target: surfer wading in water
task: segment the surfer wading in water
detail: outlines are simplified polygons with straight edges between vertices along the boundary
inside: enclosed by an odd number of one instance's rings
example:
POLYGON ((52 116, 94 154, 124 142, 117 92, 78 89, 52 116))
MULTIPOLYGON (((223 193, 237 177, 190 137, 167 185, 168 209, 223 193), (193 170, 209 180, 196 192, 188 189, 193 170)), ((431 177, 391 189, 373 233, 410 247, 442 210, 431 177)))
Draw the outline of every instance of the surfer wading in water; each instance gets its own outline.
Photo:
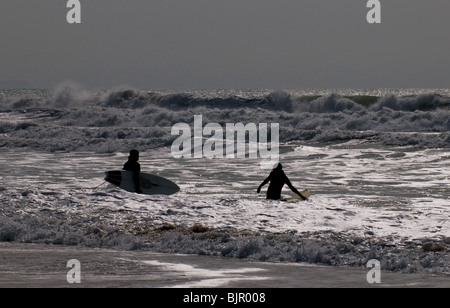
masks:
POLYGON ((140 180, 139 176, 141 169, 139 162, 138 164, 139 158, 139 151, 134 149, 135 150, 131 150, 129 155, 128 160, 124 165, 123 170, 129 171, 133 171, 133 176, 134 182, 136 189, 136 193, 143 193, 140 187, 140 180))
POLYGON ((257 193, 260 193, 262 187, 270 182, 269 187, 267 191, 267 199, 276 200, 281 200, 281 192, 284 185, 287 184, 290 189, 295 193, 299 195, 303 200, 308 199, 302 195, 292 184, 284 172, 282 168, 282 164, 278 162, 278 165, 272 170, 270 174, 260 185, 257 190, 257 193))

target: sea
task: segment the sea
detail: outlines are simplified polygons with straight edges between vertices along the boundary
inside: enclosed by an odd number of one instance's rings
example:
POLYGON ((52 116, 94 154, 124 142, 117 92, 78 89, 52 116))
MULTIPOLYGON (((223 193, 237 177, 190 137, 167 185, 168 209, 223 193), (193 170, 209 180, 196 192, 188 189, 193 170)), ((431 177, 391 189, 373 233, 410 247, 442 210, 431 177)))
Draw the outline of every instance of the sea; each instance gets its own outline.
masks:
MULTIPOLYGON (((210 287, 244 286, 248 287, 371 286, 367 278, 369 260, 379 261, 382 278, 394 275, 395 286, 450 286, 450 89, 311 89, 278 91, 269 89, 213 90, 149 90, 122 88, 104 90, 84 89, 72 84, 65 84, 51 90, 35 89, 0 90, 0 252, 3 262, 0 268, 0 286, 66 286, 66 263, 72 254, 76 260, 88 255, 89 265, 80 260, 82 269, 91 268, 93 281, 83 280, 84 286, 145 287, 201 286, 210 287), (202 115, 203 124, 216 123, 225 127, 226 123, 279 123, 279 160, 292 184, 299 190, 308 189, 312 196, 304 202, 273 201, 265 199, 266 185, 259 194, 255 191, 271 171, 261 167, 261 157, 174 157, 171 147, 178 136, 171 131, 176 123, 185 123, 194 128, 194 115, 202 115), (127 192, 103 181, 107 170, 121 170, 131 149, 139 149, 141 170, 170 179, 181 188, 175 195, 144 195, 127 192), (62 280, 51 266, 59 252, 62 280), (153 272, 146 278, 141 275, 145 268, 153 272)), ((286 185, 281 195, 288 198, 292 193, 286 185)))

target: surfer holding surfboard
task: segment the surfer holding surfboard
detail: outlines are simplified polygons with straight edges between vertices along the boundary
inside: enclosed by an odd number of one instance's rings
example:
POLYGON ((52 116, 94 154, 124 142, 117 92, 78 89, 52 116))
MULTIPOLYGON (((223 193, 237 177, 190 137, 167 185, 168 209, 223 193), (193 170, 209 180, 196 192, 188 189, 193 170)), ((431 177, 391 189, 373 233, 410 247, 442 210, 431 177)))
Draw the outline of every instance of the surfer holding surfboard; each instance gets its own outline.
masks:
POLYGON ((282 169, 282 165, 283 164, 279 163, 276 168, 274 168, 270 174, 260 185, 257 190, 257 193, 260 193, 262 187, 270 182, 269 187, 267 191, 267 199, 276 200, 281 200, 281 192, 284 184, 287 184, 289 188, 303 200, 308 199, 294 187, 282 169))
POLYGON ((130 151, 130 156, 129 154, 128 160, 124 165, 123 170, 130 171, 134 172, 133 173, 133 177, 135 188, 135 192, 140 194, 143 193, 140 187, 140 174, 141 168, 139 162, 138 164, 139 156, 139 151, 134 149, 130 151))
POLYGON ((157 175, 141 172, 141 167, 139 163, 139 150, 131 150, 127 161, 121 171, 117 170, 109 171, 105 172, 105 181, 129 192, 130 192, 148 195, 171 195, 177 193, 180 189, 177 184, 167 179, 157 175))

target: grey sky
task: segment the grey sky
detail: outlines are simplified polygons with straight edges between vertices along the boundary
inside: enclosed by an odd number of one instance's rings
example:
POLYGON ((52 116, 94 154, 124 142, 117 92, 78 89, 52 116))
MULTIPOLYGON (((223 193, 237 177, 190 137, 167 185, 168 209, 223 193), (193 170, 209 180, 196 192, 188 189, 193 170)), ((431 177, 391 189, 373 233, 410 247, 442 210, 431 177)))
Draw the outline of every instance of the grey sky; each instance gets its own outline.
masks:
POLYGON ((398 0, 382 1, 382 25, 369 25, 366 20, 366 0, 130 0, 82 0, 82 25, 71 25, 66 22, 66 0, 2 0, 0 4, 0 80, 24 80, 36 87, 52 87, 63 81, 74 81, 85 87, 100 87, 107 88, 126 85, 145 89, 156 88, 180 89, 185 88, 269 88, 274 89, 412 87, 427 88, 450 88, 450 18, 450 1, 438 0, 398 0))

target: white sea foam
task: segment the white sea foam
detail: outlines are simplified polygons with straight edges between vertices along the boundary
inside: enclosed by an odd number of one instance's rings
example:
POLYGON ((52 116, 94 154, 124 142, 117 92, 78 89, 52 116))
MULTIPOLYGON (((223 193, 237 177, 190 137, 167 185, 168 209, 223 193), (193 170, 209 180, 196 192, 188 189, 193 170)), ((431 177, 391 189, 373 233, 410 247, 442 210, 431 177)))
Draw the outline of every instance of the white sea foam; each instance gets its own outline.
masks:
POLYGON ((280 142, 296 141, 329 142, 369 139, 388 145, 413 145, 427 147, 450 147, 450 98, 442 94, 448 92, 435 90, 427 94, 418 91, 414 97, 405 97, 384 92, 383 96, 375 97, 369 96, 370 91, 361 92, 359 96, 342 96, 353 92, 344 91, 340 94, 333 93, 320 96, 307 96, 307 91, 299 93, 279 92, 269 93, 265 91, 245 93, 230 91, 214 98, 213 93, 168 93, 128 90, 100 91, 84 91, 69 85, 64 85, 53 91, 44 92, 40 91, 6 92, 0 96, 0 145, 8 147, 30 147, 53 151, 59 150, 109 152, 124 151, 138 143, 141 149, 152 149, 170 145, 175 138, 170 133, 170 128, 177 123, 192 123, 196 114, 202 114, 204 122, 225 123, 273 123, 280 123, 280 142))
POLYGON ((344 92, 282 92, 258 91, 193 92, 185 94, 126 90, 102 91, 84 91, 71 87, 63 86, 55 91, 32 91, 4 92, 0 95, 0 240, 50 243, 134 250, 146 249, 171 252, 219 255, 270 261, 294 261, 359 266, 370 257, 382 258, 383 265, 391 270, 448 272, 448 255, 441 251, 428 253, 420 249, 425 240, 435 242, 447 249, 450 210, 449 135, 450 114, 448 93, 443 90, 430 94, 415 91, 415 97, 403 97, 407 92, 397 92, 394 97, 383 91, 344 92), (260 168, 257 159, 174 159, 170 154, 171 126, 177 122, 192 123, 194 114, 202 114, 204 122, 280 123, 280 154, 286 173, 298 189, 309 188, 313 196, 308 201, 299 203, 267 201, 264 194, 256 195, 256 188, 268 174, 260 168), (172 179, 181 187, 181 192, 170 197, 137 195, 101 184, 104 171, 121 168, 131 148, 140 148, 142 169, 172 179), (366 96, 354 99, 353 94, 366 96))
MULTIPOLYGON (((70 245, 76 244, 132 250, 149 249, 179 253, 213 254, 278 261, 282 260, 334 264, 362 264, 369 254, 379 254, 380 245, 399 245, 400 253, 396 260, 404 260, 410 252, 404 246, 412 245, 417 252, 424 240, 439 242, 450 236, 448 218, 450 214, 448 185, 450 180, 445 172, 447 152, 443 150, 414 150, 409 148, 387 149, 375 149, 363 144, 358 148, 353 144, 351 149, 343 145, 331 147, 296 147, 282 157, 286 172, 296 187, 310 189, 313 195, 308 201, 297 203, 270 201, 255 193, 257 185, 268 175, 248 160, 176 160, 167 155, 166 149, 141 154, 142 169, 176 180, 182 191, 170 197, 137 195, 104 185, 93 191, 101 182, 105 170, 120 169, 128 154, 55 153, 2 151, 2 181, 0 219, 0 240, 51 243, 70 245), (206 229, 197 232, 190 229, 199 224, 206 229), (164 226, 172 226, 166 231, 157 231, 164 226), (427 175, 425 171, 429 165, 432 171, 427 175), (359 246, 351 242, 364 243, 359 246)), ((434 255, 433 271, 440 272, 448 260, 443 256, 434 255)), ((413 254, 408 271, 423 271, 415 260, 423 258, 413 254)), ((395 270, 404 269, 404 261, 390 266, 395 270)), ((392 254, 384 257, 387 262, 392 262, 392 254)), ((291 193, 286 189, 283 194, 287 196, 291 193)))

